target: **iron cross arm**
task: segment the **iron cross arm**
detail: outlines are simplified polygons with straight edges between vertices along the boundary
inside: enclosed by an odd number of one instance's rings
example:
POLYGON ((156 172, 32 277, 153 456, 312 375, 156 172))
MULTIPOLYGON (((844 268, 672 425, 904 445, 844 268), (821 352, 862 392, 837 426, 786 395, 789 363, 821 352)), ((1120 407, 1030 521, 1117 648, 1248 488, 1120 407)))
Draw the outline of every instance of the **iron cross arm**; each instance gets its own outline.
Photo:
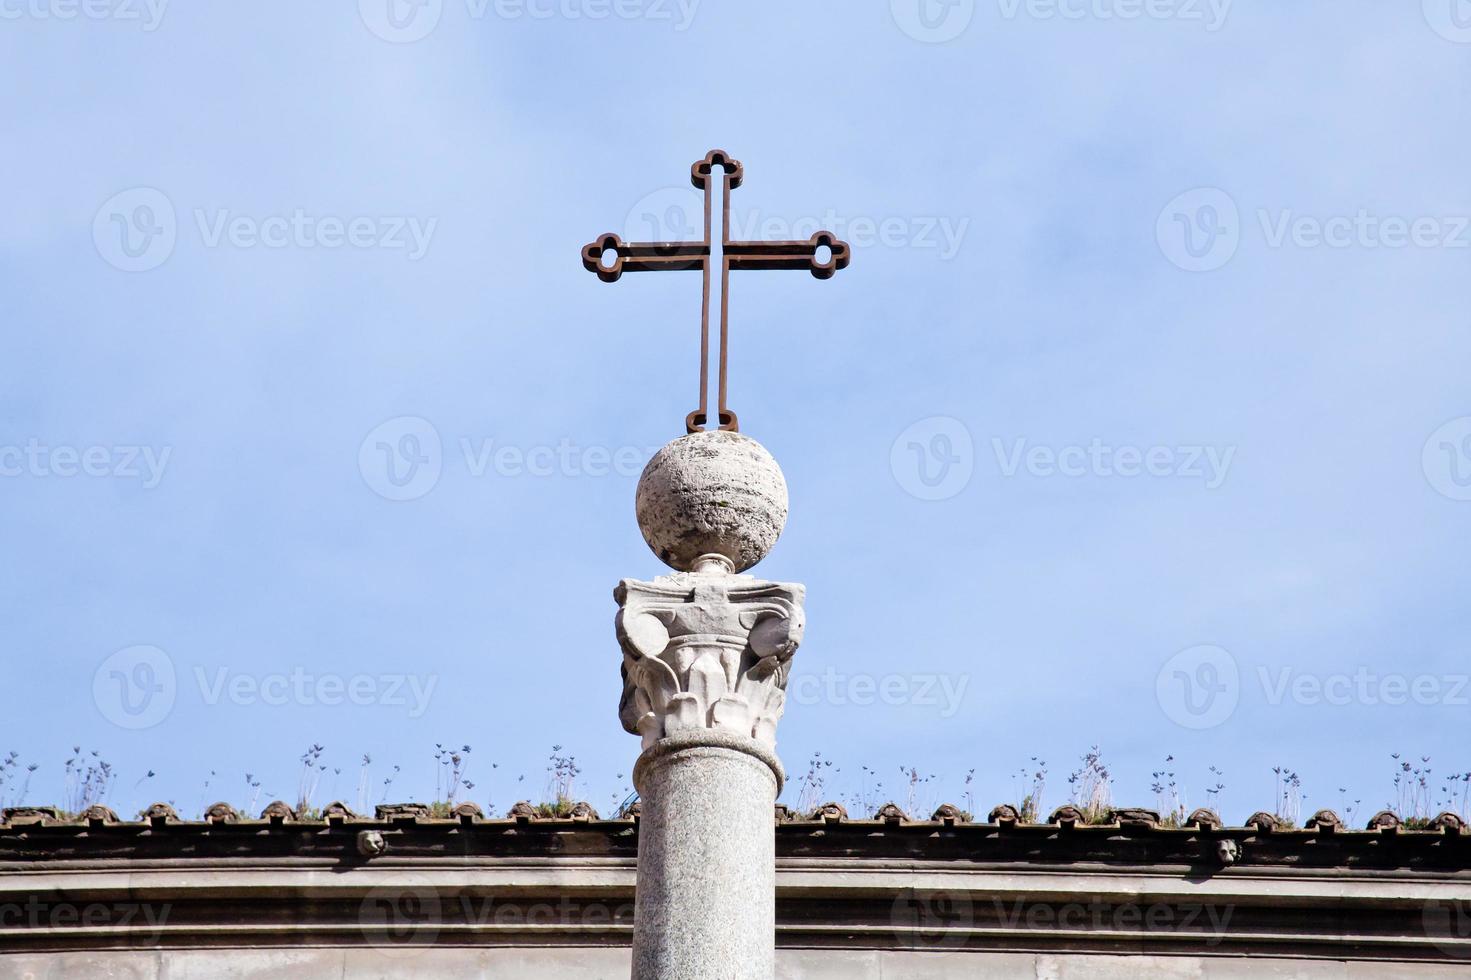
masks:
POLYGON ((616 233, 606 233, 582 249, 583 266, 605 282, 616 282, 624 272, 701 270, 704 282, 701 322, 700 407, 686 416, 686 432, 696 432, 708 424, 709 323, 712 270, 715 247, 712 239, 715 169, 720 167, 722 233, 719 245, 721 283, 718 424, 722 430, 739 431, 739 420, 727 404, 729 333, 729 273, 733 270, 807 270, 817 279, 828 279, 849 265, 852 248, 829 231, 819 231, 804 241, 731 241, 730 236, 730 192, 743 184, 743 165, 723 151, 715 149, 691 166, 692 185, 704 192, 704 233, 701 241, 625 243, 616 233))

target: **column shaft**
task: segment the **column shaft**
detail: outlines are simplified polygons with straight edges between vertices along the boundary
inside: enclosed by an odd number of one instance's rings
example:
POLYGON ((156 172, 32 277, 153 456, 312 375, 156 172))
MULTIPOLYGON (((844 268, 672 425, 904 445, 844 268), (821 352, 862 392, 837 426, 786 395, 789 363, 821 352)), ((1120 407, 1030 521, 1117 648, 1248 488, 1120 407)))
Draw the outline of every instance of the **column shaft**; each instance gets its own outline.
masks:
POLYGON ((641 804, 632 980, 771 980, 774 971, 775 883, 773 805, 780 789, 780 766, 773 753, 752 739, 715 731, 689 731, 665 738, 642 754, 633 773, 641 804))

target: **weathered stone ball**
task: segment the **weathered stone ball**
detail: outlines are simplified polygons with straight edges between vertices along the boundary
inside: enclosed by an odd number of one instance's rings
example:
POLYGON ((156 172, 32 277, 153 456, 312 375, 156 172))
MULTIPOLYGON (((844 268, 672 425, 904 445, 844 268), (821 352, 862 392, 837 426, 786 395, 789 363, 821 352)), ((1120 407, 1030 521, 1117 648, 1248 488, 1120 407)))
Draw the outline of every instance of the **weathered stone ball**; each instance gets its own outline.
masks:
POLYGON ((713 430, 697 432, 677 439, 660 449, 644 469, 636 491, 637 518, 644 538, 659 559, 677 570, 690 571, 700 555, 719 554, 730 560, 738 573, 755 565, 768 554, 781 534, 788 514, 788 492, 781 469, 770 453, 755 440, 735 432, 713 430))

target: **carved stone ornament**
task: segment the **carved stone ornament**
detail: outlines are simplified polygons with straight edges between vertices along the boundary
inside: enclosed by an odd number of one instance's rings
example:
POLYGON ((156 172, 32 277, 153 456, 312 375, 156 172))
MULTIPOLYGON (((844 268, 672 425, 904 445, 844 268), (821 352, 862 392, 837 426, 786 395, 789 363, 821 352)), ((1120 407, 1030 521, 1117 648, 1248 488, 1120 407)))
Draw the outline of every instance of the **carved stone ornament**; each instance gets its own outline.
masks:
POLYGON ((1222 819, 1215 810, 1202 807, 1195 810, 1189 815, 1185 822, 1185 826, 1189 827, 1193 826, 1202 829, 1218 829, 1223 826, 1222 819))
POLYGON ((1441 812, 1430 824, 1430 829, 1454 833, 1462 833, 1464 829, 1464 822, 1460 816, 1452 812, 1441 812))
POLYGON ((993 824, 1005 823, 1016 823, 1020 821, 1020 812, 1016 806, 1009 804, 999 804, 991 810, 986 821, 993 824))
POLYGON ((1392 811, 1386 809, 1378 812, 1372 817, 1367 825, 1367 829, 1386 831, 1399 829, 1402 825, 1400 817, 1392 811))
POLYGON ((776 727, 783 713, 790 663, 803 636, 805 588, 801 585, 768 582, 731 574, 712 561, 699 571, 659 577, 652 582, 623 580, 614 592, 620 608, 614 625, 623 654, 623 691, 618 713, 625 730, 641 736, 644 751, 666 736, 693 728, 741 733, 774 750, 776 727))
POLYGON ((80 815, 80 819, 84 822, 107 825, 119 823, 119 819, 115 811, 101 803, 95 803, 90 806, 80 815))

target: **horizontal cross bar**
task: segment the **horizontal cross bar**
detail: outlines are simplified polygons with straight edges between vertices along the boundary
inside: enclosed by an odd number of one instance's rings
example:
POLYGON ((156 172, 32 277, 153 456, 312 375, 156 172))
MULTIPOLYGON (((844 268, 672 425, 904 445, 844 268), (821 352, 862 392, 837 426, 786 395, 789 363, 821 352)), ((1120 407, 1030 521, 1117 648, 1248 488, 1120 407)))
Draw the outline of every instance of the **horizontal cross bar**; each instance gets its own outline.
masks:
POLYGON ((706 242, 625 243, 616 234, 608 233, 583 248, 582 256, 585 269, 596 273, 603 282, 615 282, 626 272, 649 271, 678 271, 704 268, 711 254, 711 246, 706 242), (605 253, 612 251, 615 257, 611 265, 605 265, 602 260, 605 253))
POLYGON ((827 279, 848 266, 851 259, 851 247, 826 232, 821 232, 806 241, 749 241, 727 242, 723 245, 726 265, 733 270, 753 270, 808 269, 817 279, 827 279), (816 257, 819 250, 827 246, 831 254, 827 261, 818 261, 816 257))

